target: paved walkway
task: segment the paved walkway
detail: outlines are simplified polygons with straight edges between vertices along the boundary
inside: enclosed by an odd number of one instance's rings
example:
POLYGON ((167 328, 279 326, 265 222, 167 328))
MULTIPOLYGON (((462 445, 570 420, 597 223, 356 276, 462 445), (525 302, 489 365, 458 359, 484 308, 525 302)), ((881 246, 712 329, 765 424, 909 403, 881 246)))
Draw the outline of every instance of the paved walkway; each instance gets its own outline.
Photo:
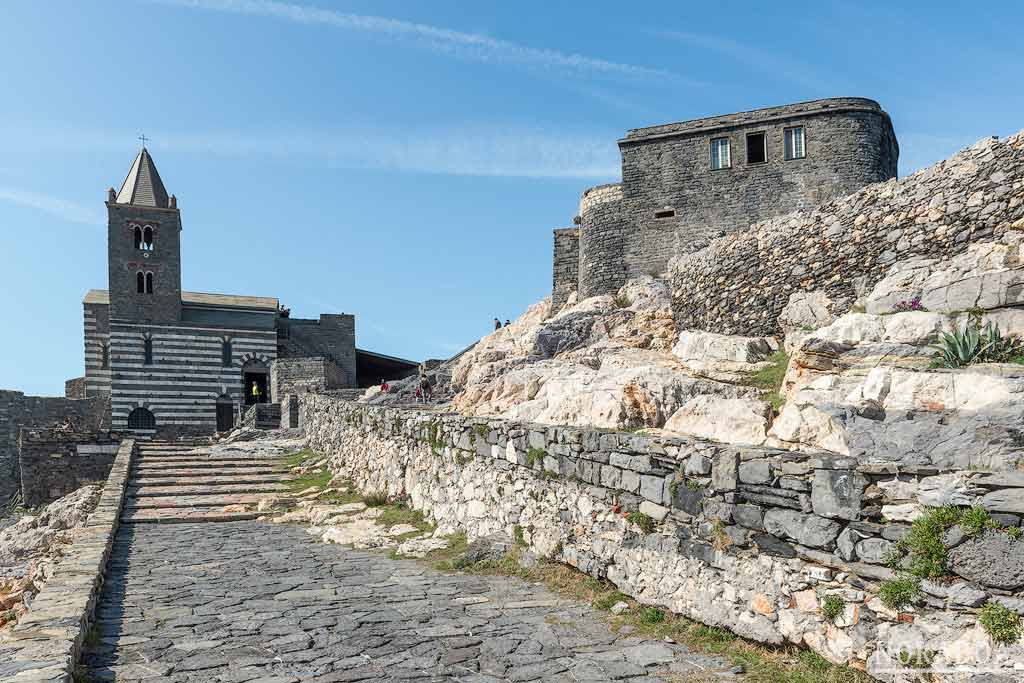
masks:
MULTIPOLYGON (((496 683, 500 681, 644 681, 695 680, 688 675, 712 673, 706 680, 727 680, 725 661, 691 653, 683 646, 614 635, 590 607, 558 598, 543 588, 517 579, 441 573, 413 561, 316 542, 301 526, 225 517, 213 506, 170 495, 149 495, 158 488, 138 483, 149 476, 147 466, 136 470, 134 506, 126 511, 112 551, 95 626, 80 663, 82 681, 158 681, 208 683, 330 683, 346 681, 457 681, 467 683, 496 683), (157 507, 140 507, 144 501, 158 499, 157 507)), ((199 493, 205 503, 254 493, 213 490, 199 493)), ((143 461, 177 456, 157 445, 148 447, 143 461)), ((188 495, 204 485, 195 482, 188 495)))

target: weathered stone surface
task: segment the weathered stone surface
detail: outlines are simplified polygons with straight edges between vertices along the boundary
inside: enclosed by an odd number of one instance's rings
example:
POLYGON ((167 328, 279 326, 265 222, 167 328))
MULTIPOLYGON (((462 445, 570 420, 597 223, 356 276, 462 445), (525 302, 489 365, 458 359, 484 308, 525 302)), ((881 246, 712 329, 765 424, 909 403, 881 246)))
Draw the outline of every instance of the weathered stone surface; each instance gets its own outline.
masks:
POLYGON ((1024 544, 999 531, 990 530, 957 546, 949 553, 950 567, 962 577, 989 587, 1007 590, 1016 590, 1024 587, 1024 544))
POLYGON ((814 512, 823 517, 855 520, 859 518, 863 491, 867 484, 866 478, 858 472, 839 470, 817 470, 812 483, 811 496, 814 512))
POLYGON ((765 530, 773 535, 790 539, 807 546, 829 549, 834 547, 834 543, 841 529, 841 525, 834 521, 815 515, 802 513, 790 510, 778 509, 771 509, 765 513, 764 520, 765 530))
POLYGON ((737 452, 730 450, 721 453, 713 463, 711 480, 712 486, 716 491, 728 491, 735 490, 738 482, 738 476, 739 456, 737 452))
POLYGON ((763 401, 747 398, 728 398, 716 396, 698 396, 686 402, 665 423, 664 430, 726 443, 758 445, 764 443, 772 407, 763 401))

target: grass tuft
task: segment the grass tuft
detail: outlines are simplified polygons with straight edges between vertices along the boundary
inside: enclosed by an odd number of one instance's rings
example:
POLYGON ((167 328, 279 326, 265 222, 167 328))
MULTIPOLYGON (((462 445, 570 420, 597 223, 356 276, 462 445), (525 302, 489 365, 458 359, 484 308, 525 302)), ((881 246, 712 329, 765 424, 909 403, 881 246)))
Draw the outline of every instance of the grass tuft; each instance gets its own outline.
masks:
POLYGON ((981 611, 978 619, 983 628, 996 643, 1005 644, 1013 643, 1019 640, 1022 634, 1022 621, 1020 615, 999 603, 989 600, 981 611))

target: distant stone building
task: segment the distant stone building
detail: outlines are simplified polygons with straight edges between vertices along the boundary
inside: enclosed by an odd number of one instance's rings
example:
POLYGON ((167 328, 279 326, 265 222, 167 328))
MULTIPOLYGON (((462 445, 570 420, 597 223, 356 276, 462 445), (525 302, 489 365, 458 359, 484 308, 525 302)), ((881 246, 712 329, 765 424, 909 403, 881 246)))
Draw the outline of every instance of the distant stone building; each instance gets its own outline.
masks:
POLYGON ((554 231, 553 310, 558 310, 574 290, 581 298, 614 292, 633 275, 662 273, 670 257, 699 250, 716 237, 746 229, 752 222, 817 205, 870 184, 896 177, 899 148, 890 119, 877 102, 861 98, 832 98, 631 130, 618 143, 622 159, 622 183, 594 187, 583 192, 575 227, 554 231))
MULTIPOLYGON (((175 195, 169 195, 146 148, 137 154, 119 191, 110 188, 106 204, 108 213, 108 289, 89 291, 84 300, 85 396, 110 395, 110 424, 114 430, 169 437, 210 433, 230 428, 246 405, 280 400, 286 393, 353 388, 407 375, 417 367, 410 361, 358 350, 355 346, 355 320, 352 314, 323 314, 316 320, 291 319, 276 298, 182 291, 181 277, 181 215, 175 195)), ((81 396, 81 384, 71 381, 68 389, 81 396)))

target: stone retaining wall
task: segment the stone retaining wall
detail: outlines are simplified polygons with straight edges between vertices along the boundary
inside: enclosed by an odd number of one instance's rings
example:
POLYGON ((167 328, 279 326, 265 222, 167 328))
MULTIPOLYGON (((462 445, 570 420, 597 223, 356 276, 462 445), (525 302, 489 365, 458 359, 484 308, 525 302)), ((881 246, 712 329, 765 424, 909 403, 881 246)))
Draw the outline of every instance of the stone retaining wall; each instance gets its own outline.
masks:
POLYGON ((81 399, 29 396, 20 391, 0 390, 0 504, 6 502, 18 489, 21 479, 19 468, 18 443, 21 428, 43 428, 59 423, 65 418, 72 418, 77 429, 88 430, 109 428, 110 418, 109 397, 102 395, 81 399))
POLYGON ((673 293, 673 311, 678 329, 700 329, 724 334, 759 335, 778 334, 777 321, 792 292, 822 290, 834 301, 849 301, 878 282, 893 263, 913 255, 948 258, 965 250, 969 243, 997 237, 1008 229, 1024 229, 1024 132, 1003 140, 986 139, 949 159, 903 179, 871 185, 855 193, 827 202, 814 210, 761 221, 740 232, 717 239, 702 250, 672 259, 669 270, 673 293))
MULTIPOLYGON (((877 597, 880 583, 894 577, 885 557, 927 505, 968 504, 1024 493, 1024 478, 1018 473, 944 472, 889 463, 871 464, 827 453, 797 453, 665 437, 655 437, 360 405, 328 396, 300 395, 300 421, 314 450, 329 455, 332 470, 353 480, 360 489, 404 497, 437 523, 441 534, 463 529, 473 538, 499 532, 522 537, 532 550, 608 580, 643 603, 657 605, 763 643, 802 643, 834 661, 850 663, 886 680, 902 651, 935 653, 936 665, 974 665, 1009 674, 1024 658, 1022 644, 993 646, 977 623, 978 606, 992 599, 1024 614, 1024 544, 1002 530, 954 539, 948 579, 921 583, 922 599, 901 611, 889 609, 877 597), (831 624, 820 607, 829 596, 842 607, 831 624)), ((1021 514, 996 514, 999 524, 1020 526, 1021 514)))
POLYGON ((82 645, 90 628, 122 507, 135 447, 134 440, 126 440, 121 443, 97 506, 85 526, 77 532, 74 542, 56 568, 54 574, 33 601, 30 609, 11 631, 0 636, 0 680, 22 683, 71 683, 82 645))
POLYGON ((52 430, 22 430, 19 445, 19 454, 23 505, 30 507, 46 504, 76 490, 85 484, 103 481, 107 478, 117 453, 121 438, 120 434, 108 432, 68 432, 52 430))

